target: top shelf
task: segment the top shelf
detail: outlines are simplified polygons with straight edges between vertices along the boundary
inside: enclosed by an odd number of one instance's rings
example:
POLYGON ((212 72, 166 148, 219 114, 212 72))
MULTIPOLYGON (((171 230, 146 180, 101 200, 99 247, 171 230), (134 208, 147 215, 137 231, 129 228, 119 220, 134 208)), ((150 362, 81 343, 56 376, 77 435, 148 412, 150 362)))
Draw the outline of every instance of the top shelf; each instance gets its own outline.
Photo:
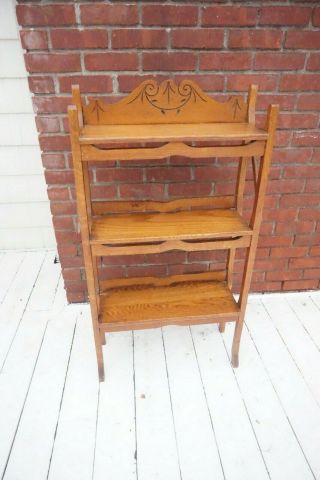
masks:
POLYGON ((268 137, 268 132, 248 123, 203 123, 197 124, 147 124, 125 125, 86 125, 81 130, 79 139, 81 144, 97 144, 129 142, 148 142, 152 143, 165 142, 208 141, 222 141, 226 142, 235 141, 245 141, 266 140, 268 137))

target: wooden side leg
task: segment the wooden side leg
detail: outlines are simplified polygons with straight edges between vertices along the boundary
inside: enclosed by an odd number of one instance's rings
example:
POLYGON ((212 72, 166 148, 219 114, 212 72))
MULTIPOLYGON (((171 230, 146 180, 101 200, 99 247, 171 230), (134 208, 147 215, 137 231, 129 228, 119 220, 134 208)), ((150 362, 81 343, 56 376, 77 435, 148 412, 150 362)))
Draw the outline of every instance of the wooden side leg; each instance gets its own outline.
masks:
MULTIPOLYGON (((227 268, 227 280, 228 286, 231 291, 232 288, 232 279, 234 263, 236 250, 234 249, 230 249, 228 253, 227 268)), ((225 323, 227 322, 220 322, 219 325, 219 332, 223 333, 225 330, 225 323)))
POLYGON ((104 345, 106 344, 106 336, 105 332, 101 331, 100 332, 101 340, 101 344, 104 345))
POLYGON ((104 366, 102 346, 102 339, 98 323, 97 312, 95 303, 92 302, 90 297, 89 296, 91 310, 93 330, 94 334, 94 339, 95 343, 96 353, 98 367, 99 381, 103 382, 105 377, 104 366))
POLYGON ((231 354, 232 354, 231 362, 233 367, 236 368, 239 366, 239 350, 242 331, 243 327, 244 319, 244 312, 239 318, 236 323, 235 328, 232 346, 232 350, 231 354))

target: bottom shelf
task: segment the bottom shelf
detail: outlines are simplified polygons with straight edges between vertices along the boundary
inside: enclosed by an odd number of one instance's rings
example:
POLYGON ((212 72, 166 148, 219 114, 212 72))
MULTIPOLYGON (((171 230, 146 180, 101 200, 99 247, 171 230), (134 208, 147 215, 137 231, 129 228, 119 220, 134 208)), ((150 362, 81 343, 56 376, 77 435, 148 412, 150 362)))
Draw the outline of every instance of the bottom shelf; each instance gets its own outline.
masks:
POLYGON ((191 275, 192 279, 188 280, 188 275, 178 277, 172 277, 172 283, 169 276, 165 283, 160 280, 158 285, 153 283, 148 285, 131 285, 112 288, 105 293, 100 295, 100 328, 104 331, 114 331, 156 327, 171 324, 182 325, 218 322, 224 320, 229 321, 238 319, 239 313, 239 308, 225 282, 205 280, 195 280, 196 275, 191 275))

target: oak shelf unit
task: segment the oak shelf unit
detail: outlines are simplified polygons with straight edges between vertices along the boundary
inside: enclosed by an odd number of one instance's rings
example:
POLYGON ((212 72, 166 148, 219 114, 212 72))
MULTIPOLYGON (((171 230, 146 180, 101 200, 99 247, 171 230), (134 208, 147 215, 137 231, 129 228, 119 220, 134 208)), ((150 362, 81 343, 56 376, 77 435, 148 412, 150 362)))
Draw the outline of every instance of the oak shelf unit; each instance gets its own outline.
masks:
POLYGON ((222 333, 227 321, 235 321, 235 330, 232 348, 232 365, 238 367, 239 346, 259 232, 278 112, 278 105, 269 105, 265 130, 255 127, 255 109, 257 86, 251 85, 246 102, 241 96, 234 96, 225 102, 218 102, 206 94, 192 81, 182 81, 178 87, 170 79, 159 85, 153 80, 147 80, 126 97, 114 104, 106 104, 98 99, 85 103, 81 101, 79 86, 72 86, 73 104, 68 109, 79 219, 100 380, 104 379, 102 346, 105 342, 105 332, 157 327, 171 324, 185 325, 217 322, 222 333), (239 159, 237 181, 234 195, 178 199, 166 202, 146 201, 92 201, 88 166, 90 162, 124 161, 166 158, 173 155, 194 158, 228 157, 239 159), (228 250, 228 261, 224 270, 159 278, 149 277, 100 280, 96 258, 111 255, 128 255, 169 252, 174 250, 193 251, 216 250, 228 250), (232 292, 232 279, 236 248, 246 248, 245 263, 239 299, 235 301, 232 292), (249 161, 252 165, 255 192, 251 218, 247 222, 243 217, 243 199, 249 161))

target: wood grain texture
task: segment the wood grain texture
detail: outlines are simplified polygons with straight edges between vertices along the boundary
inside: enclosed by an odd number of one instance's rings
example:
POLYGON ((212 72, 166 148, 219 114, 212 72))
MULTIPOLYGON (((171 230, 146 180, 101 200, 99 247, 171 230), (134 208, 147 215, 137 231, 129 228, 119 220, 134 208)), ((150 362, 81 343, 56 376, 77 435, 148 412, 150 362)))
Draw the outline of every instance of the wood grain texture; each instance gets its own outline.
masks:
POLYGON ((189 252, 196 251, 201 251, 222 250, 249 247, 251 240, 251 236, 245 236, 243 237, 237 237, 225 240, 219 240, 215 239, 210 241, 199 241, 195 242, 176 240, 166 241, 154 244, 130 245, 122 246, 114 245, 110 246, 102 245, 91 245, 92 256, 108 256, 148 254, 155 253, 160 253, 177 250, 189 252))
POLYGON ((181 282, 163 286, 135 286, 111 289, 107 294, 101 296, 101 306, 100 321, 105 324, 104 328, 108 330, 141 328, 172 324, 205 323, 218 322, 221 318, 236 319, 239 313, 239 309, 230 291, 224 283, 203 281, 201 282, 181 282))
POLYGON ((92 211, 94 215, 101 215, 113 213, 134 213, 157 212, 169 212, 206 208, 231 208, 235 205, 234 197, 230 195, 231 196, 217 196, 203 197, 183 198, 165 202, 145 201, 96 201, 92 202, 92 211))
POLYGON ((261 140, 265 140, 268 136, 267 132, 247 123, 202 123, 196 124, 187 123, 183 124, 155 124, 145 125, 141 124, 133 125, 85 125, 81 130, 79 140, 81 144, 109 144, 123 142, 127 143, 132 142, 170 142, 203 141, 221 141, 226 142, 247 140, 245 141, 261 140))
POLYGON ((247 107, 242 96, 234 96, 225 102, 218 102, 202 91, 199 86, 190 80, 184 80, 177 87, 172 80, 166 80, 159 85, 153 80, 146 80, 128 95, 117 103, 109 105, 98 99, 92 100, 83 108, 85 123, 93 125, 136 124, 155 124, 225 122, 244 122, 247 117, 247 107))
POLYGON ((90 244, 120 244, 140 242, 145 242, 164 241, 168 239, 174 239, 189 240, 216 238, 235 237, 245 235, 252 235, 252 231, 236 211, 220 209, 211 211, 203 210, 195 210, 187 212, 146 214, 120 215, 115 215, 94 220, 92 224, 91 237, 90 244))
POLYGON ((245 145, 225 146, 193 147, 180 142, 172 142, 159 147, 116 149, 101 149, 91 145, 82 145, 81 149, 83 161, 102 161, 127 160, 162 159, 172 155, 179 156, 184 156, 190 158, 208 158, 216 156, 226 157, 236 157, 244 155, 251 156, 264 154, 265 142, 261 141, 253 141, 245 145))

